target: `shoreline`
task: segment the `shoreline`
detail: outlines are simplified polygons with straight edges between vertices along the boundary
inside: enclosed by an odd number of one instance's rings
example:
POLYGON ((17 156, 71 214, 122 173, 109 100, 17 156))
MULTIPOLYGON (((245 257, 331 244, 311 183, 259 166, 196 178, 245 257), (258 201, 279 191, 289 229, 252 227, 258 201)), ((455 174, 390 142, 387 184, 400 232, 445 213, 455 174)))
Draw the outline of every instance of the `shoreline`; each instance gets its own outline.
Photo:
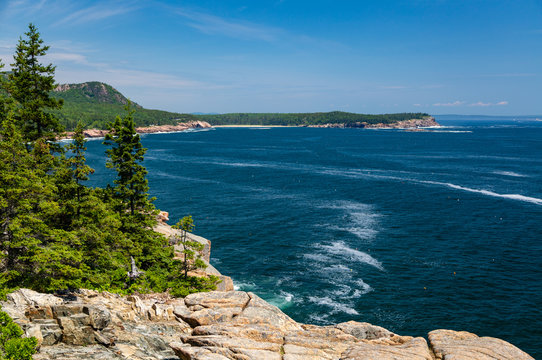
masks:
MULTIPOLYGON (((429 129, 441 128, 442 126, 436 122, 434 116, 426 119, 415 119, 400 121, 392 124, 376 123, 378 124, 357 123, 353 124, 341 123, 334 123, 315 125, 258 125, 254 124, 232 125, 212 125, 204 121, 193 121, 185 123, 179 123, 176 125, 159 125, 135 128, 138 134, 156 134, 177 133, 197 129, 230 128, 248 128, 259 129, 282 128, 343 128, 388 130, 425 131, 429 129)), ((109 131, 100 129, 88 129, 83 131, 83 134, 86 139, 95 139, 104 138, 109 131)), ((66 132, 66 135, 58 139, 58 141, 69 140, 73 137, 74 132, 66 132)))

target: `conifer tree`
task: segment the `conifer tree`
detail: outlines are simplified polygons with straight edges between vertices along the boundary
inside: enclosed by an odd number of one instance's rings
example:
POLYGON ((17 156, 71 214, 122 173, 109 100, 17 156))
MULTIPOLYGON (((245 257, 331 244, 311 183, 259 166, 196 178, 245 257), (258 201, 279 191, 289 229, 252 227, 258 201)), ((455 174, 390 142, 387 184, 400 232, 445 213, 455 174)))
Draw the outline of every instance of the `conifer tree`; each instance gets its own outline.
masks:
POLYGON ((63 102, 52 97, 49 93, 55 88, 54 77, 55 68, 52 64, 44 65, 39 62, 39 58, 45 55, 50 46, 44 46, 39 33, 33 24, 29 24, 28 30, 25 34, 26 38, 20 38, 17 45, 12 66, 12 72, 8 77, 9 81, 8 88, 9 93, 18 105, 15 117, 19 121, 26 141, 33 142, 40 138, 53 141, 62 130, 59 120, 46 110, 61 109, 63 102))
POLYGON ((182 249, 183 258, 181 261, 181 270, 185 279, 188 279, 188 272, 197 269, 205 269, 207 266, 201 257, 201 252, 204 248, 204 245, 196 241, 191 240, 188 236, 188 233, 191 233, 195 227, 192 217, 190 215, 182 218, 176 225, 172 226, 175 229, 179 229, 181 233, 180 238, 174 240, 178 240, 178 244, 182 249))
POLYGON ((0 129, 0 286, 11 287, 17 286, 28 287, 38 290, 47 291, 78 286, 82 270, 80 266, 81 256, 78 241, 71 232, 51 226, 52 221, 57 218, 60 207, 55 198, 56 188, 48 171, 51 167, 52 157, 48 144, 41 139, 35 142, 31 152, 27 151, 22 135, 9 112, 0 129))
POLYGON ((7 82, 3 72, 1 71, 4 67, 5 66, 0 59, 0 126, 6 118, 10 107, 10 100, 7 96, 7 82))
POLYGON ((76 216, 79 217, 81 208, 80 203, 87 190, 85 186, 81 183, 88 180, 90 174, 94 173, 94 169, 87 165, 84 153, 86 150, 86 141, 84 137, 82 124, 78 123, 73 136, 73 142, 68 145, 66 149, 72 152, 72 157, 68 159, 68 164, 73 168, 72 176, 75 181, 76 187, 76 216))
POLYGON ((105 136, 104 144, 113 148, 106 150, 108 158, 106 166, 117 171, 117 178, 114 182, 115 186, 114 191, 114 195, 120 202, 120 213, 127 211, 133 216, 137 213, 147 213, 153 211, 152 201, 149 197, 148 190, 149 192, 148 180, 146 179, 147 171, 142 164, 147 149, 142 146, 139 134, 135 132, 135 124, 133 118, 134 111, 128 106, 125 108, 128 113, 124 118, 117 116, 114 122, 110 123, 108 126, 109 133, 105 136))

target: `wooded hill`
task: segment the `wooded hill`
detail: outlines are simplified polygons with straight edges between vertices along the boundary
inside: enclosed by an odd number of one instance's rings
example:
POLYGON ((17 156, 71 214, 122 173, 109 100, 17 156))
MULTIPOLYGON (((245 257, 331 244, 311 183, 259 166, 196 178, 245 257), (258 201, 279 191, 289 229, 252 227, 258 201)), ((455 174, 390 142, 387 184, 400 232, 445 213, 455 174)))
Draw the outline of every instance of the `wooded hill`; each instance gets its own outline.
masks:
MULTIPOLYGON (((389 124, 404 120, 415 119, 420 119, 429 115, 425 113, 406 113, 371 115, 336 111, 330 112, 304 113, 236 113, 205 115, 185 114, 156 110, 147 109, 135 104, 136 111, 134 115, 136 126, 165 125, 197 120, 207 121, 212 125, 272 125, 299 126, 341 123, 349 124, 365 122, 369 124, 383 123, 389 124)), ((104 129, 107 123, 113 120, 116 115, 123 112, 123 108, 128 101, 126 97, 110 85, 99 82, 88 82, 79 84, 66 84, 57 86, 52 94, 55 98, 64 100, 63 109, 51 111, 60 119, 66 130, 73 130, 80 120, 85 128, 93 128, 104 129)))

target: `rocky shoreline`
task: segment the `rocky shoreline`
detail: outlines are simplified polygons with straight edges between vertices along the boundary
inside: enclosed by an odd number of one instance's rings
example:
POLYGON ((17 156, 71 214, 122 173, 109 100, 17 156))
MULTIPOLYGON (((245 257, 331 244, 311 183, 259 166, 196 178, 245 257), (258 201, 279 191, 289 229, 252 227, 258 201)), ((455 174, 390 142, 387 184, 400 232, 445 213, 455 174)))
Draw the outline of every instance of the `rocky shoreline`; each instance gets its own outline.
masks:
POLYGON ((428 127, 436 127, 441 126, 435 119, 434 117, 427 117, 429 118, 417 119, 412 119, 400 121, 393 123, 385 123, 369 124, 365 122, 347 123, 333 123, 318 125, 308 125, 308 127, 321 128, 355 128, 378 129, 414 129, 428 127))
MULTIPOLYGON (((167 294, 136 294, 127 296, 82 289, 78 291, 59 295, 43 294, 27 289, 21 289, 7 295, 7 301, 0 302, 1 306, 23 329, 27 335, 38 338, 39 352, 34 356, 34 360, 71 360, 82 359, 95 360, 116 359, 145 360, 149 359, 170 360, 332 360, 376 359, 383 360, 434 360, 475 359, 532 360, 533 358, 513 345, 497 338, 481 337, 464 331, 436 330, 429 333, 427 338, 397 335, 379 326, 352 321, 329 326, 318 326, 298 323, 277 308, 250 292, 234 291, 231 279, 210 266, 204 272, 219 276, 222 281, 217 291, 192 294, 184 298, 173 298, 167 294)), ((168 213, 161 212, 155 230, 169 237, 178 231, 167 225, 168 213)), ((192 240, 204 243, 203 258, 208 264, 212 242, 190 233, 192 240)))
MULTIPOLYGON (((140 127, 136 128, 136 132, 142 134, 157 133, 161 133, 176 132, 185 131, 191 129, 198 129, 209 128, 213 127, 207 122, 203 121, 191 121, 189 122, 179 123, 176 125, 160 125, 145 127, 140 127)), ((87 138, 99 138, 104 137, 108 132, 107 130, 93 129, 88 129, 83 131, 83 135, 87 138)), ((69 139, 73 137, 74 133, 72 132, 66 132, 63 139, 69 139)))
MULTIPOLYGON (((390 124, 381 123, 375 124, 369 124, 364 122, 350 123, 331 123, 327 124, 303 126, 303 127, 320 128, 355 128, 378 129, 405 129, 422 130, 419 128, 432 127, 437 127, 441 125, 431 116, 430 118, 405 120, 390 124)), ((160 125, 145 127, 140 127, 136 128, 136 132, 142 134, 179 132, 191 129, 199 129, 212 128, 213 126, 207 122, 203 121, 192 121, 188 122, 180 123, 176 125, 160 125)), ((107 130, 93 129, 88 129, 83 131, 84 138, 103 138, 108 132, 107 130)), ((62 139, 71 139, 74 133, 67 131, 62 139)), ((225 126, 217 126, 220 127, 227 127, 225 126)), ((231 127, 236 127, 232 125, 231 127)), ((262 125, 261 127, 266 127, 262 125)))

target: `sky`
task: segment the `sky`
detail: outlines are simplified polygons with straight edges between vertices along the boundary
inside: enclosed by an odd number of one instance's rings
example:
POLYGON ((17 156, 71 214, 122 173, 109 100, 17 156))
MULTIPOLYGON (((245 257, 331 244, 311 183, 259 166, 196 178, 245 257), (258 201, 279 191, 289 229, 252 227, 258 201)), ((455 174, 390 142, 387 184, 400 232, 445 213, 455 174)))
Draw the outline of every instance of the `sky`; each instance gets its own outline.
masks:
POLYGON ((132 100, 147 108, 189 113, 266 112, 312 112, 337 110, 362 113, 425 112, 432 114, 534 115, 542 113, 542 0, 191 0, 183 1, 149 0, 88 1, 84 0, 0 0, 0 59, 9 66, 18 39, 26 32, 29 23, 35 24, 50 50, 42 62, 56 65, 56 82, 61 83, 100 81, 110 84, 132 100))

